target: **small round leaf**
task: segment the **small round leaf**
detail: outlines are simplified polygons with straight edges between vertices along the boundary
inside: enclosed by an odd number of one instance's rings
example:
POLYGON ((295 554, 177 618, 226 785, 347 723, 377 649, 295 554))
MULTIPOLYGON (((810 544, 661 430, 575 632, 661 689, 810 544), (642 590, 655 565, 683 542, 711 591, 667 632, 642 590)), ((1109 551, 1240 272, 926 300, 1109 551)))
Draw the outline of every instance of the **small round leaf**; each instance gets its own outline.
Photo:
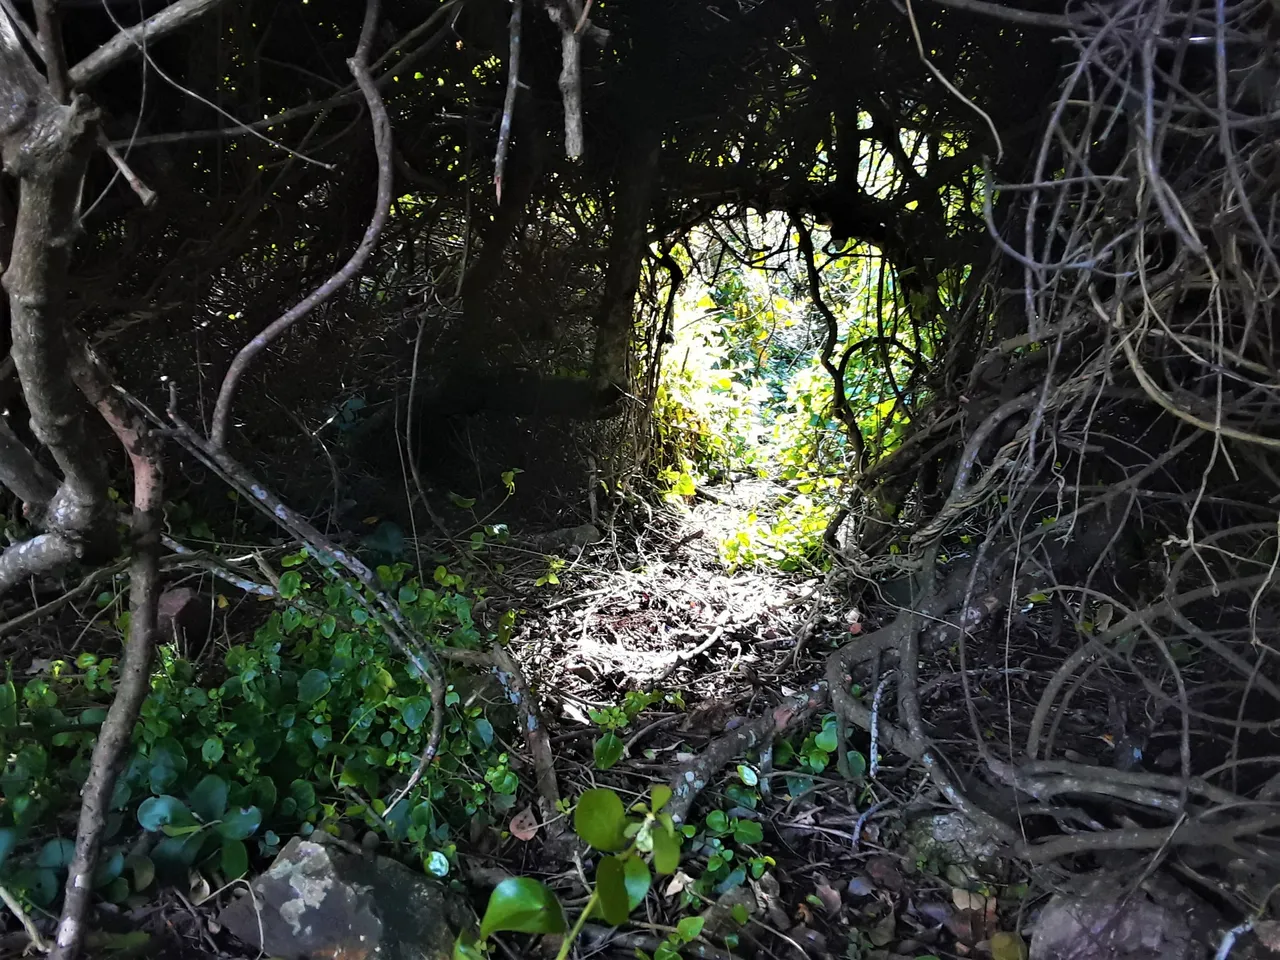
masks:
POLYGON ((195 818, 181 800, 169 795, 148 798, 142 803, 137 814, 140 825, 149 832, 156 832, 168 827, 184 827, 196 824, 195 818))
POLYGON ((582 793, 574 814, 574 829, 579 837, 596 849, 605 852, 618 852, 626 847, 625 833, 626 819, 623 803, 617 793, 609 789, 592 789, 582 793))
POLYGON ((243 840, 253 835, 261 824, 262 814, 258 807, 250 806, 231 812, 224 817, 217 827, 218 835, 225 840, 243 840))
POLYGON ((643 902, 651 886, 651 874, 648 864, 638 856, 631 856, 624 863, 625 873, 624 877, 627 895, 628 911, 633 910, 643 902))
POLYGON ((677 933, 686 943, 695 939, 702 933, 703 927, 705 923, 705 918, 701 916, 687 917, 680 920, 677 925, 677 933))
POLYGON ((609 925, 618 926, 625 923, 629 914, 628 899, 625 876, 626 870, 623 861, 616 857, 608 857, 601 860, 596 872, 596 893, 602 916, 609 925))
POLYGON ((0 864, 3 864, 16 845, 18 837, 17 831, 12 828, 4 828, 0 830, 0 864))
POLYGON ((329 676, 321 670, 313 669, 303 675, 299 682, 298 691, 299 700, 305 704, 311 704, 323 697, 330 691, 331 687, 329 676))
POLYGON ((651 801, 650 803, 651 811, 655 814, 662 810, 669 801, 672 795, 672 791, 670 787, 664 784, 653 784, 650 793, 651 801))
POLYGON ((228 881, 237 879, 245 875, 248 871, 249 865, 248 852, 245 845, 241 840, 223 840, 221 851, 221 867, 224 877, 228 881))
POLYGON ((204 760, 211 766, 221 760, 224 754, 224 747, 221 739, 217 737, 209 737, 204 742, 202 746, 201 753, 204 760))
POLYGON ((191 809, 198 817, 206 823, 221 819, 227 808, 228 786, 225 780, 215 775, 209 775, 204 777, 188 795, 191 809))
POLYGON ((624 742, 614 732, 607 732, 597 739, 593 747, 594 762, 597 769, 602 770, 611 769, 621 758, 625 748, 624 742))
POLYGON ((501 882, 492 892, 480 926, 480 935, 483 939, 496 932, 508 931, 513 932, 547 934, 562 933, 566 927, 563 909, 552 891, 539 881, 524 877, 512 877, 501 882))
POLYGON ((427 871, 438 877, 444 877, 448 875, 450 866, 447 856, 440 851, 436 850, 431 852, 425 860, 424 865, 427 871))
POLYGON ((681 845, 681 838, 673 831, 669 831, 663 825, 658 825, 653 831, 653 862, 654 870, 660 875, 669 875, 675 872, 679 865, 681 845))
POLYGON ((74 841, 63 838, 58 838, 45 843, 38 854, 37 865, 42 868, 59 869, 64 869, 69 866, 74 855, 74 841))

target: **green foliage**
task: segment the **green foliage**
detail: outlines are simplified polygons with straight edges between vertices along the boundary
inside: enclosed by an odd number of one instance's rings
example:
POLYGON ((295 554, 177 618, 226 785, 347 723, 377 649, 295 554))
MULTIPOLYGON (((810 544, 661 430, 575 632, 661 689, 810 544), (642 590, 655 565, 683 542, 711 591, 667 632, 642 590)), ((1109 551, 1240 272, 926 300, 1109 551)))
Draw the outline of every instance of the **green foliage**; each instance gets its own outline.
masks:
MULTIPOLYGON (((713 281, 687 280, 674 317, 674 343, 667 350, 654 410, 658 457, 655 469, 663 489, 672 501, 689 500, 699 486, 734 473, 774 479, 780 502, 767 513, 747 511, 741 524, 720 545, 721 560, 730 568, 765 566, 794 570, 825 567, 822 537, 829 520, 847 497, 846 484, 855 448, 836 412, 834 380, 820 359, 828 330, 811 297, 803 265, 778 256, 751 266, 721 268, 713 281)), ((892 271, 863 247, 820 265, 825 304, 838 322, 830 362, 842 368, 844 393, 871 462, 893 451, 902 442, 910 405, 925 398, 903 392, 918 362, 932 356, 937 320, 923 303, 906 324, 909 313, 892 271)), ((791 225, 780 215, 750 219, 751 234, 760 237, 761 249, 787 249, 791 225)), ((722 241, 708 235, 693 241, 714 250, 722 241)))
MULTIPOLYGON (((588 917, 595 917, 618 926, 642 903, 652 884, 652 871, 645 855, 652 854, 653 870, 660 874, 673 872, 679 862, 681 839, 671 817, 663 811, 673 794, 669 787, 656 783, 650 790, 649 801, 635 804, 629 814, 619 794, 608 788, 589 789, 580 796, 573 815, 574 830, 581 839, 596 850, 609 855, 598 860, 594 888, 581 914, 563 941, 556 960, 565 960, 588 917), (659 849, 665 862, 659 866, 659 849)), ((480 942, 474 942, 464 933, 455 943, 454 960, 473 960, 487 949, 486 939, 496 932, 559 933, 565 929, 564 911, 554 893, 544 884, 531 878, 521 877, 504 880, 491 894, 480 928, 480 942)), ((693 939, 701 932, 699 928, 682 942, 693 939)))
POLYGON ((625 743, 618 734, 629 726, 636 716, 653 704, 664 701, 683 708, 683 699, 679 693, 646 693, 638 691, 627 691, 622 706, 588 710, 588 717, 605 732, 593 743, 593 756, 595 768, 606 771, 621 760, 625 752, 625 743))
POLYGON ((554 894, 543 884, 530 878, 514 877, 500 882, 492 892, 480 926, 480 936, 484 939, 497 932, 513 932, 550 934, 563 932, 566 927, 563 909, 554 894))
MULTIPOLYGON (((248 641, 227 650, 217 683, 204 684, 170 644, 164 646, 113 796, 103 861, 122 868, 104 879, 103 892, 118 900, 149 889, 157 880, 183 879, 192 866, 228 880, 248 873, 254 858, 275 855, 282 835, 336 830, 344 819, 381 832, 439 876, 451 871, 454 834, 486 807, 498 815, 512 808, 519 783, 482 704, 464 704, 458 690, 448 688, 440 756, 414 791, 391 809, 386 803, 415 766, 431 728, 429 687, 410 665, 391 656, 378 603, 368 591, 302 552, 282 558, 281 594, 288 602, 270 613, 248 641), (159 835, 151 857, 126 859, 125 852, 139 829, 159 835)), ((87 653, 72 661, 56 660, 20 685, 8 676, 0 687, 0 747, 7 759, 0 787, 0 879, 30 901, 46 907, 57 897, 71 842, 55 835, 58 814, 75 805, 118 666, 110 659, 87 653)), ((475 625, 465 579, 440 567, 429 586, 411 578, 407 564, 390 564, 376 571, 407 621, 432 645, 474 649, 490 640, 475 625)))

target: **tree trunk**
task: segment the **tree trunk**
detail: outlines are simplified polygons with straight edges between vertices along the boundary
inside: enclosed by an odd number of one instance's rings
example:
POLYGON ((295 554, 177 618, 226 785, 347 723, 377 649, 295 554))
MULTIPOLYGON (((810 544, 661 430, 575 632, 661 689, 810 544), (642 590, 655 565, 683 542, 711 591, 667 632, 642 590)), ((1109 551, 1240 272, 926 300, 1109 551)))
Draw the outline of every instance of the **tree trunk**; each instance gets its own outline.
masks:
POLYGON ((593 364, 593 375, 600 386, 612 385, 629 390, 634 306, 648 234, 648 223, 661 149, 661 133, 655 124, 648 123, 641 126, 624 157, 615 190, 612 236, 604 291, 597 318, 597 333, 593 364))

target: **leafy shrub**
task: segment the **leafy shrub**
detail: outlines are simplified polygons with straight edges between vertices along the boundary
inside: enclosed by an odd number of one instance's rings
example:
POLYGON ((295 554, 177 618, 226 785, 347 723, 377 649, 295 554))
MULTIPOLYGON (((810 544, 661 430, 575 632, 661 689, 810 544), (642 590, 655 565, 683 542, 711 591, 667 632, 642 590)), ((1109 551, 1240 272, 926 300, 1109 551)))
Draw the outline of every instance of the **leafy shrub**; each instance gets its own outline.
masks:
MULTIPOLYGON (((229 648, 218 682, 201 681, 192 665, 164 647, 111 803, 99 884, 107 900, 122 901, 160 879, 183 878, 193 865, 231 879, 246 873, 253 857, 277 853, 282 836, 322 829, 336 833, 340 820, 356 821, 398 842, 435 874, 447 874, 453 854, 452 836, 472 815, 505 812, 513 805, 518 784, 483 703, 464 702, 460 691, 450 686, 440 755, 411 795, 388 810, 387 801, 415 768, 431 728, 429 687, 403 662, 390 656, 382 629, 368 611, 374 600, 353 583, 299 553, 285 558, 279 591, 288 603, 265 618, 250 641, 229 648), (124 856, 138 826, 159 837, 148 858, 124 856)), ((115 662, 86 652, 74 662, 58 660, 19 686, 10 676, 0 688, 0 745, 8 759, 0 786, 0 876, 38 905, 54 901, 70 858, 71 840, 57 835, 70 828, 57 814, 74 807, 111 691, 115 662)), ((474 622, 463 579, 439 567, 430 585, 409 577, 407 564, 379 567, 377 573, 405 616, 430 645, 472 649, 487 641, 474 622)))

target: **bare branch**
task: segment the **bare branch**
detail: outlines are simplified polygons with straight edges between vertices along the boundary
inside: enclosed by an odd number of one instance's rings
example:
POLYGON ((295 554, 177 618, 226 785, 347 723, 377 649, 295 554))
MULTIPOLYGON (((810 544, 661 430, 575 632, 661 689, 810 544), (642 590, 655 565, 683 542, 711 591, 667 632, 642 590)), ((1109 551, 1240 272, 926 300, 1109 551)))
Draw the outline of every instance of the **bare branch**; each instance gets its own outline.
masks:
POLYGON ((156 192, 147 186, 130 167, 125 159, 108 140, 104 132, 99 128, 97 136, 98 143, 141 201, 145 207, 153 207, 159 198, 156 192))
POLYGON ((345 265, 312 293, 278 318, 241 349, 227 371, 216 402, 210 439, 214 449, 222 449, 225 445, 231 409, 240 380, 257 355, 299 320, 307 315, 360 272, 377 244, 389 214, 393 177, 391 128, 385 106, 369 72, 368 59, 377 22, 378 0, 368 0, 365 18, 355 54, 348 61, 348 66, 357 82, 369 108, 378 168, 377 194, 374 211, 360 244, 345 265))
POLYGON ((46 68, 47 79, 52 97, 60 103, 68 102, 70 90, 64 46, 62 38, 61 19, 55 8, 55 0, 34 0, 34 10, 37 24, 39 45, 46 68))
POLYGON ((559 80, 565 118, 565 143, 566 155, 571 159, 581 158, 584 146, 581 79, 581 38, 577 29, 579 22, 585 20, 585 14, 577 0, 550 0, 546 7, 549 18, 559 27, 562 44, 562 69, 559 80))
POLYGON ((1085 21, 1070 16, 1024 10, 985 0, 932 0, 943 6, 1020 25, 1035 26, 1056 29, 1077 29, 1085 25, 1085 21))
POLYGON ((511 125, 519 84, 519 73, 523 0, 513 0, 509 27, 510 39, 508 66, 508 79, 496 153, 494 180, 497 203, 501 204, 502 190, 502 181, 511 133, 511 125))
POLYGON ((51 500, 57 489, 57 481, 22 443, 12 431, 4 419, 0 417, 0 484, 10 490, 25 504, 41 509, 51 500))
POLYGON ((74 90, 80 90, 95 82, 108 72, 142 50, 144 42, 152 43, 186 26, 216 9, 225 0, 179 0, 140 23, 121 32, 71 68, 69 72, 70 87, 74 90))
POLYGON ((159 586, 160 510, 163 500, 161 460, 157 438, 141 419, 130 414, 82 347, 71 363, 77 383, 98 409, 127 450, 133 469, 134 491, 131 535, 133 558, 130 568, 130 628, 114 698, 97 737, 83 793, 75 849, 68 875, 52 960, 74 960, 79 955, 85 932, 84 925, 92 895, 92 876, 96 867, 110 803, 125 747, 130 743, 138 715, 150 688, 150 669, 156 632, 159 586))

